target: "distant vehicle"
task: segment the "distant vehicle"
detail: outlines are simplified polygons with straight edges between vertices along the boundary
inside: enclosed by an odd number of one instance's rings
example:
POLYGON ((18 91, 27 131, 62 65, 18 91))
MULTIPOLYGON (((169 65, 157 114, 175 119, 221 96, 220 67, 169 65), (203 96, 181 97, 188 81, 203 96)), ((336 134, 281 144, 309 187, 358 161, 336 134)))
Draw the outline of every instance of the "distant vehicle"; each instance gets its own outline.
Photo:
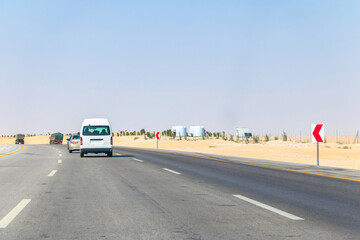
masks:
POLYGON ((50 139, 50 144, 62 144, 63 140, 63 134, 59 132, 51 134, 50 139))
POLYGON ((80 135, 76 134, 77 135, 73 134, 69 139, 66 140, 68 140, 67 147, 69 151, 69 153, 72 153, 74 151, 80 151, 80 135))
POLYGON ((16 134, 15 137, 15 144, 24 144, 24 140, 25 136, 24 134, 16 134))
POLYGON ((112 131, 111 126, 108 120, 103 118, 99 118, 97 119, 86 119, 83 121, 80 133, 80 157, 84 157, 85 154, 90 153, 105 153, 108 157, 112 157, 113 153, 113 144, 112 131))

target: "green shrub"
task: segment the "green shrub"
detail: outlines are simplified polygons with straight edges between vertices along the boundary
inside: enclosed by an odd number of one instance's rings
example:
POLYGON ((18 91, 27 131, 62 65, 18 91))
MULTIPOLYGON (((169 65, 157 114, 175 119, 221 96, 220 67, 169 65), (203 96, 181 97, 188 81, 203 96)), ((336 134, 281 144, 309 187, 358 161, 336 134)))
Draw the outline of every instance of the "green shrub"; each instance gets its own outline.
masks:
POLYGON ((139 137, 134 137, 134 141, 135 140, 139 139, 139 137))
POLYGON ((234 141, 233 135, 231 133, 230 136, 229 141, 234 141))
POLYGON ((285 131, 283 131, 282 137, 283 141, 287 142, 286 141, 288 140, 288 137, 285 131))
POLYGON ((260 141, 260 140, 259 136, 253 136, 253 139, 254 143, 259 143, 260 141))
POLYGON ((276 135, 276 137, 274 137, 274 140, 278 140, 279 139, 276 135))
POLYGON ((265 142, 268 142, 270 139, 269 135, 267 133, 265 136, 265 142))

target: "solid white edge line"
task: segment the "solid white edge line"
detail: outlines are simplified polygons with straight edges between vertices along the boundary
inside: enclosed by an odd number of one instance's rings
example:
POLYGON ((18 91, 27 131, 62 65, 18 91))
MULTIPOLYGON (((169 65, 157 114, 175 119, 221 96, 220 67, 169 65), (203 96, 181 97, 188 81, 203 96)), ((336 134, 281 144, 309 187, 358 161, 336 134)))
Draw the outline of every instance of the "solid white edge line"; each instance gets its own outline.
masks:
POLYGON ((58 160, 58 163, 62 163, 62 160, 58 160))
POLYGON ((53 170, 47 175, 50 177, 54 176, 57 171, 58 170, 53 170))
POLYGON ((139 159, 133 158, 133 159, 135 161, 142 162, 144 161, 139 159))
POLYGON ((294 215, 278 209, 262 203, 252 199, 246 197, 241 195, 232 195, 235 197, 250 203, 262 208, 263 208, 272 212, 276 213, 280 215, 288 218, 292 220, 304 220, 304 219, 294 215))
POLYGON ((24 199, 20 201, 7 215, 1 219, 0 224, 0 228, 6 228, 15 218, 26 206, 31 200, 32 199, 24 199))
POLYGON ((176 174, 178 174, 178 175, 182 173, 177 172, 167 168, 163 168, 163 170, 176 174))

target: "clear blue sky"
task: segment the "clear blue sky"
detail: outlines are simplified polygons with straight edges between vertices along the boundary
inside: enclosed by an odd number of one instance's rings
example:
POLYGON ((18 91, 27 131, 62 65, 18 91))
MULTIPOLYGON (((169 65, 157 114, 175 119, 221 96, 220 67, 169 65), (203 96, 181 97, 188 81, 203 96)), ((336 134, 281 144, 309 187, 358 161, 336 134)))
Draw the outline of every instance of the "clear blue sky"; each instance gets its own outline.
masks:
POLYGON ((311 123, 321 122, 326 124, 325 134, 332 136, 337 128, 342 134, 354 134, 360 125, 360 1, 254 1, 68 1, 0 1, 0 127, 0 134, 61 132, 73 132, 78 130, 83 119, 89 117, 108 117, 115 129, 134 129, 161 130, 176 125, 203 125, 210 131, 226 130, 232 134, 237 126, 247 126, 256 134, 268 133, 279 134, 284 128, 290 135, 309 132, 311 123))

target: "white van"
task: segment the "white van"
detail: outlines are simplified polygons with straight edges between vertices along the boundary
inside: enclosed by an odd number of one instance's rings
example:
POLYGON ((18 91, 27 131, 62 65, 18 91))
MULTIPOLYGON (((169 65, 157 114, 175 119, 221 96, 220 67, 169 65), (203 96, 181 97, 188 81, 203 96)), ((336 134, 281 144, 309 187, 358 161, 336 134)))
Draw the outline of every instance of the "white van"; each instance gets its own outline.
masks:
POLYGON ((97 118, 95 119, 86 119, 83 121, 80 133, 80 156, 84 158, 84 154, 91 153, 106 153, 108 157, 112 157, 113 149, 113 142, 112 131, 111 126, 108 120, 103 118, 97 118))

